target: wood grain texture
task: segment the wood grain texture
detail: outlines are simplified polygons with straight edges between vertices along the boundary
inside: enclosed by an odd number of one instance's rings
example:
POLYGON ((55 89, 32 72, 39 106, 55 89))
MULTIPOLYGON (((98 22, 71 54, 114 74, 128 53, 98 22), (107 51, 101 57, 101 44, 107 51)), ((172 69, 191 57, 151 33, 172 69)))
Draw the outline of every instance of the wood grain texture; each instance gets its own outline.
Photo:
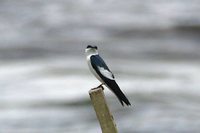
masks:
POLYGON ((102 85, 101 87, 95 88, 90 90, 89 93, 94 109, 96 113, 96 115, 99 121, 101 127, 102 133, 118 133, 116 126, 116 124, 114 122, 113 117, 108 107, 103 90, 103 89, 102 85))

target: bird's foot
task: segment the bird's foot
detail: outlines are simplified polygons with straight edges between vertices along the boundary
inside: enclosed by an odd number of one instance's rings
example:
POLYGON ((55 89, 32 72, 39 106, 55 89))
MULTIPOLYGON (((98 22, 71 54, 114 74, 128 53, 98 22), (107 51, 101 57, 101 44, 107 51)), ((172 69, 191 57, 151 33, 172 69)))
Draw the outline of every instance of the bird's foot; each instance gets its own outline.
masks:
POLYGON ((101 87, 103 91, 104 89, 102 85, 105 85, 103 83, 101 84, 96 88, 100 88, 101 87))
POLYGON ((99 89, 97 88, 102 88, 103 91, 104 89, 102 85, 105 85, 103 83, 101 84, 97 87, 90 89, 92 90, 99 89))

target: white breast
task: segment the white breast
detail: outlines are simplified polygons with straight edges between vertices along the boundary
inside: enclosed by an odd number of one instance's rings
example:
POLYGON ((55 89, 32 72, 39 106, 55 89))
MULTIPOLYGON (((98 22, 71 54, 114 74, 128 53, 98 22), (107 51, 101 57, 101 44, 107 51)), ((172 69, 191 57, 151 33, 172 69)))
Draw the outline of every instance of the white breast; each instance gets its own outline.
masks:
POLYGON ((104 82, 96 72, 92 66, 91 64, 90 57, 93 55, 88 55, 87 58, 87 62, 90 70, 97 79, 102 83, 104 83, 104 82))

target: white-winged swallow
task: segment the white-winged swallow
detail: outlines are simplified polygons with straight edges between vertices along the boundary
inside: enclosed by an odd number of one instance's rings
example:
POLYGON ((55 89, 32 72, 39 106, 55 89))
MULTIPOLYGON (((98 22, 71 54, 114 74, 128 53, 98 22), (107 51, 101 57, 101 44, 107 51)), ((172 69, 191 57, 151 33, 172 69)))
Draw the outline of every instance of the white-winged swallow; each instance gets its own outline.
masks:
POLYGON ((115 78, 113 74, 108 67, 104 61, 99 55, 98 53, 97 46, 94 46, 88 45, 86 49, 85 50, 87 60, 90 70, 95 76, 102 84, 99 86, 104 85, 106 85, 117 97, 122 105, 123 106, 124 106, 124 102, 127 106, 129 106, 131 105, 129 101, 119 87, 115 80, 115 78))

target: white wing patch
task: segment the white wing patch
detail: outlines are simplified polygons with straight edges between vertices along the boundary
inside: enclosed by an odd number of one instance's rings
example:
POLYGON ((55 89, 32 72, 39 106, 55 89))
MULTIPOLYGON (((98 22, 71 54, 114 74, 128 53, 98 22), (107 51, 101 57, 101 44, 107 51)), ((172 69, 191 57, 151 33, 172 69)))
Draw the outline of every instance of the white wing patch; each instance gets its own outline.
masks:
POLYGON ((113 74, 109 71, 105 69, 102 67, 98 67, 99 70, 102 75, 109 79, 114 80, 114 78, 113 74))

